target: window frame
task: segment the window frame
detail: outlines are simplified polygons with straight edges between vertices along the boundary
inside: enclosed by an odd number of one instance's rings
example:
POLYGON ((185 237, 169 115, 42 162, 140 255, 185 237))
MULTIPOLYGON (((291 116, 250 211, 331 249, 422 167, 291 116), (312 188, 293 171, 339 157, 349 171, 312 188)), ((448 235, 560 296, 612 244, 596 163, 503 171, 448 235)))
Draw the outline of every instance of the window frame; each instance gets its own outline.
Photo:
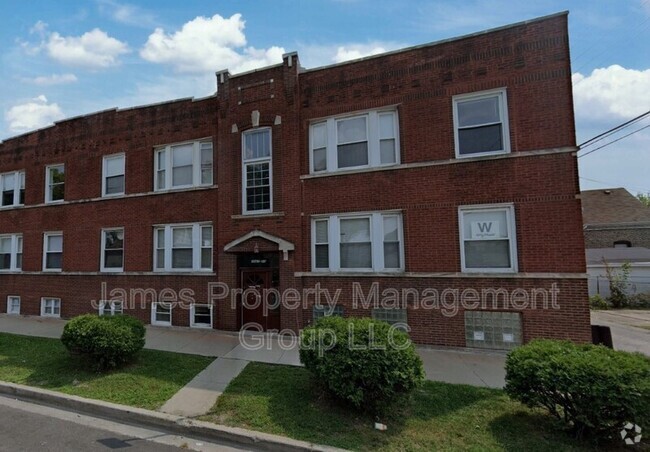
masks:
POLYGON ((116 197, 123 196, 126 192, 126 156, 124 152, 113 154, 103 156, 102 167, 102 197, 116 197), (107 181, 108 177, 116 177, 108 175, 108 161, 114 159, 122 158, 122 170, 121 175, 123 178, 123 182, 122 191, 117 193, 107 193, 107 181))
POLYGON ((273 213, 273 191, 273 135, 271 127, 257 127, 242 132, 241 137, 241 171, 242 181, 241 185, 242 191, 242 215, 255 215, 273 213), (247 210, 247 176, 246 169, 248 165, 266 163, 267 161, 269 165, 269 209, 251 210, 247 210), (245 143, 246 135, 252 133, 260 132, 262 131, 268 131, 269 135, 269 155, 264 157, 246 159, 244 154, 245 150, 245 143))
POLYGON ((55 297, 41 297, 40 317, 61 318, 61 298, 55 297), (48 300, 53 302, 52 307, 52 314, 47 314, 46 312, 47 308, 47 304, 48 300), (57 308, 58 312, 54 315, 55 305, 57 308))
POLYGON ((99 304, 98 315, 101 316, 108 315, 106 316, 124 315, 124 302, 121 300, 117 301, 113 300, 102 300, 99 304), (115 309, 118 304, 121 306, 119 310, 115 309), (109 307, 109 311, 107 314, 106 308, 107 304, 109 307), (120 311, 117 314, 116 311, 120 311))
POLYGON ((151 325, 158 326, 172 326, 173 314, 173 304, 169 302, 156 302, 158 301, 152 303, 151 308, 151 325), (169 321, 165 322, 156 320, 156 317, 158 305, 169 305, 169 321))
POLYGON ((313 120, 309 125, 309 174, 324 174, 356 171, 371 168, 378 168, 394 166, 401 164, 401 154, 399 120, 399 112, 397 107, 386 107, 384 108, 354 112, 313 120), (345 120, 353 119, 359 117, 366 117, 366 140, 368 144, 368 164, 339 168, 338 163, 338 122, 345 120), (395 162, 387 163, 381 163, 381 145, 380 116, 392 113, 395 145, 395 162), (326 168, 318 171, 314 169, 314 137, 313 128, 325 124, 326 142, 325 148, 326 158, 326 168))
POLYGON ((482 157, 486 156, 507 154, 511 152, 508 109, 507 98, 507 89, 501 88, 483 91, 460 94, 452 97, 453 126, 454 132, 454 142, 455 156, 457 159, 482 157), (495 151, 478 152, 469 154, 460 154, 458 105, 464 101, 479 100, 497 96, 499 100, 499 112, 502 129, 502 139, 503 149, 495 151))
POLYGON ((0 209, 5 209, 18 207, 25 206, 24 202, 21 203, 21 191, 25 191, 26 178, 26 174, 25 170, 18 170, 14 171, 5 172, 0 174, 0 209), (3 196, 4 190, 4 178, 10 175, 14 176, 14 189, 13 200, 12 204, 2 205, 3 196))
POLYGON ((61 203, 65 201, 65 189, 66 183, 65 176, 66 172, 65 163, 54 164, 46 165, 45 199, 45 203, 49 204, 54 203, 61 203), (58 167, 63 167, 64 180, 63 185, 63 199, 52 200, 52 190, 51 183, 52 185, 51 176, 51 169, 55 168, 58 167))
POLYGON ((22 257, 24 244, 23 234, 17 233, 13 234, 0 234, 0 239, 10 239, 10 265, 8 269, 0 269, 0 273, 22 272, 22 257), (19 253, 21 256, 21 265, 18 267, 18 257, 19 253))
POLYGON ((503 203, 501 204, 469 205, 458 207, 458 216, 460 247, 461 269, 461 273, 518 273, 518 258, 517 243, 516 224, 515 207, 513 203, 503 203), (465 246, 464 227, 465 223, 464 218, 464 213, 498 212, 499 211, 505 212, 506 216, 509 246, 509 255, 511 264, 509 268, 467 268, 465 262, 465 246))
POLYGON ((100 271, 109 273, 114 272, 124 272, 125 252, 125 236, 124 227, 114 227, 112 228, 103 228, 100 235, 101 241, 100 245, 101 249, 100 262, 100 271), (106 234, 109 232, 114 232, 116 231, 121 231, 123 236, 122 243, 122 266, 118 268, 118 267, 105 267, 106 259, 106 234))
POLYGON ((316 215, 311 217, 311 267, 313 272, 334 273, 354 273, 358 272, 369 273, 405 273, 405 253, 404 230, 403 224, 404 218, 402 211, 374 211, 366 212, 326 215, 316 215), (340 264, 340 220, 353 219, 370 218, 371 258, 372 267, 364 268, 342 268, 340 264), (384 258, 384 218, 392 216, 397 217, 400 260, 400 268, 386 268, 384 258), (328 250, 329 268, 316 268, 316 221, 328 219, 328 250))
POLYGON ((154 146, 154 154, 153 165, 154 169, 153 174, 153 182, 154 192, 161 192, 214 186, 214 172, 215 166, 213 138, 203 138, 205 139, 191 140, 173 143, 162 146, 154 146), (173 186, 173 148, 192 144, 192 183, 183 185, 173 186), (212 177, 210 183, 202 183, 202 175, 201 146, 206 143, 210 143, 212 151, 212 177), (158 186, 158 174, 161 170, 165 172, 165 186, 162 188, 158 186), (164 153, 165 168, 160 168, 159 154, 164 153))
POLYGON ((21 307, 21 297, 17 295, 7 295, 6 301, 7 305, 7 307, 6 311, 7 315, 20 315, 21 307), (12 308, 12 300, 17 300, 18 302, 18 309, 16 313, 12 308))
POLYGON ((181 273, 186 272, 212 272, 214 267, 214 260, 213 256, 214 250, 214 227, 212 222, 200 222, 196 223, 185 223, 156 225, 153 229, 153 272, 176 272, 181 273), (178 228, 192 228, 192 268, 172 268, 173 234, 173 229, 178 228), (203 246, 202 233, 204 227, 211 227, 211 251, 210 268, 202 268, 202 250, 209 248, 203 246), (158 262, 157 251, 159 250, 158 243, 158 231, 163 230, 164 240, 163 253, 164 262, 162 267, 158 267, 158 262))
POLYGON ((43 249, 42 272, 62 272, 63 268, 63 254, 64 250, 63 235, 63 231, 52 231, 43 233, 43 249), (47 268, 47 258, 48 252, 47 248, 49 238, 56 236, 61 236, 61 268, 47 268))
POLYGON ((214 308, 213 304, 207 303, 192 303, 190 306, 190 327, 192 328, 209 329, 213 329, 214 315, 214 308), (210 324, 202 323, 197 323, 195 320, 195 308, 196 306, 204 307, 208 307, 210 314, 210 324))

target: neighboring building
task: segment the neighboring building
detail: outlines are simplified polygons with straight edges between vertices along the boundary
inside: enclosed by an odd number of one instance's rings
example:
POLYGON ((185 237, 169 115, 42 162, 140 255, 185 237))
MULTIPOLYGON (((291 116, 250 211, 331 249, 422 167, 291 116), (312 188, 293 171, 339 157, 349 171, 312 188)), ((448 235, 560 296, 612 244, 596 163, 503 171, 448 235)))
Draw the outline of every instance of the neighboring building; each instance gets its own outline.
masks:
POLYGON ((106 111, 62 121, 51 127, 9 139, 0 145, 0 170, 4 183, 0 221, 1 260, 0 309, 26 315, 70 317, 99 308, 103 314, 128 313, 155 324, 237 330, 253 321, 266 330, 299 330, 327 312, 314 304, 316 289, 339 293, 334 314, 407 322, 415 342, 442 346, 508 348, 536 337, 566 338, 577 341, 591 341, 577 167, 566 12, 493 30, 316 69, 301 69, 296 52, 285 55, 281 64, 238 75, 217 72, 217 95, 199 100, 181 100, 136 108, 106 111), (275 289, 290 296, 278 308, 263 302, 252 308, 251 295, 223 297, 227 288, 275 289), (127 302, 90 303, 115 289, 124 289, 127 302), (377 305, 372 293, 385 302, 405 293, 405 306, 377 305), (191 310, 173 304, 176 294, 191 310), (302 294, 298 310, 289 307, 302 294), (464 299, 460 307, 452 302, 455 297, 464 299))
POLYGON ((610 296, 607 268, 614 273, 619 272, 622 263, 631 263, 629 288, 631 293, 639 293, 650 292, 650 208, 646 206, 637 198, 623 188, 591 190, 581 192, 587 263, 589 278, 589 295, 599 294, 604 297, 610 296))

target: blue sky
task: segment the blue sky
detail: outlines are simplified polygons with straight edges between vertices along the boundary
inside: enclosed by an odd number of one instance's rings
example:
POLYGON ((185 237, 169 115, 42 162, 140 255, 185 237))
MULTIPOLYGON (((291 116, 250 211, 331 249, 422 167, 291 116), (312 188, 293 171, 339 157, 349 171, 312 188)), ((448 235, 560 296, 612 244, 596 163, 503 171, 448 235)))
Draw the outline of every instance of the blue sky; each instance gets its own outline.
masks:
MULTIPOLYGON (((579 143, 650 109, 650 0, 594 0, 517 2, 501 0, 432 1, 384 0, 169 1, 73 0, 46 1, 34 0, 21 2, 0 0, 2 11, 0 37, 0 140, 50 124, 55 120, 115 107, 126 107, 185 97, 211 95, 215 89, 214 71, 227 68, 234 73, 279 62, 282 53, 297 50, 303 67, 313 67, 475 32, 569 9, 570 35, 577 133, 579 143)), ((623 186, 633 193, 650 191, 650 127, 579 160, 582 189, 623 186)), ((649 125, 650 116, 587 149, 583 153, 649 125)))

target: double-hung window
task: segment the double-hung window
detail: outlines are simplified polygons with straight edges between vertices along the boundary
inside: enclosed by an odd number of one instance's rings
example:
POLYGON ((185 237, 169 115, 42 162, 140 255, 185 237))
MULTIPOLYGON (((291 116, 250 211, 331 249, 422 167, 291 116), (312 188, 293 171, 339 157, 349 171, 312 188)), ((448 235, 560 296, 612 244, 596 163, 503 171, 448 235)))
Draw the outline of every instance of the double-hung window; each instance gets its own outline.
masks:
POLYGON ((43 271, 62 271, 63 240, 63 234, 60 232, 49 232, 44 234, 43 271))
POLYGON ((125 193, 125 154, 117 154, 113 155, 105 156, 103 160, 103 173, 102 196, 111 196, 120 195, 125 193))
POLYGON ((109 316, 122 315, 124 310, 122 301, 101 301, 99 307, 99 316, 109 316))
POLYGON ((172 326, 172 307, 171 303, 155 302, 152 304, 151 315, 151 324, 161 326, 172 326))
POLYGON ((386 166, 397 164, 400 159, 398 129, 398 116, 396 110, 377 110, 351 116, 330 118, 323 121, 314 122, 310 127, 310 169, 311 173, 332 172, 340 170, 386 166))
POLYGON ((61 298, 56 298, 43 297, 41 300, 41 317, 60 317, 61 311, 61 298))
POLYGON ((211 224, 183 224, 179 225, 168 225, 156 227, 154 231, 154 271, 212 271, 212 251, 213 247, 212 238, 213 229, 211 224))
POLYGON ((454 96, 453 104, 454 133, 456 154, 457 158, 510 153, 509 133, 506 94, 505 88, 491 91, 454 96))
POLYGON ((65 166, 62 164, 47 166, 46 169, 46 180, 45 201, 46 203, 55 202, 59 202, 64 200, 65 185, 65 166))
POLYGON ((460 239, 462 272, 518 272, 517 259, 514 209, 513 205, 499 205, 495 206, 468 206, 459 208, 460 239))
POLYGON ((20 271, 22 267, 23 239, 22 234, 12 234, 10 235, 0 235, 0 272, 20 271))
POLYGON ((174 144, 156 149, 155 154, 155 175, 154 186, 156 191, 213 185, 213 146, 211 140, 198 141, 174 144))
POLYGON ((213 306, 205 304, 191 304, 190 321, 190 327, 199 328, 212 328, 212 324, 213 306))
POLYGON ((113 229, 106 229, 102 231, 101 256, 101 271, 106 272, 119 272, 123 271, 124 263, 124 228, 115 228, 113 229))
POLYGON ((20 296, 11 296, 11 295, 7 297, 7 314, 18 315, 20 314, 20 306, 21 300, 20 296))
POLYGON ((312 221, 312 268, 316 271, 400 271, 404 269, 404 247, 402 227, 402 217, 400 213, 375 213, 369 213, 342 215, 335 215, 324 217, 314 217, 312 221))
POLYGON ((242 180, 243 184, 242 191, 243 214, 267 213, 272 212, 272 151, 271 128, 263 128, 244 132, 242 138, 242 180))
POLYGON ((14 172, 0 174, 0 190, 2 190, 0 201, 0 207, 17 206, 24 205, 25 187, 25 171, 16 171, 14 172))

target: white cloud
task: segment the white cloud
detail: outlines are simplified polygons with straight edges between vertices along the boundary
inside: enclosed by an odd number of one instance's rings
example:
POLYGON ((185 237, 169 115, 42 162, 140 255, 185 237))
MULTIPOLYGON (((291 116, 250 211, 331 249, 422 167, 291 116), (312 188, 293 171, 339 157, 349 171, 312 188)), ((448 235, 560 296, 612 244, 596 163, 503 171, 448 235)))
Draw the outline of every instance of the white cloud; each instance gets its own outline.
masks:
POLYGON ((8 123, 10 132, 23 132, 43 127, 57 120, 62 119, 64 115, 57 103, 48 103, 47 99, 43 94, 25 103, 16 105, 5 112, 5 121, 8 123))
POLYGON ((113 20, 126 25, 141 27, 150 27, 156 25, 156 17, 153 13, 131 4, 125 3, 121 3, 111 0, 97 0, 100 12, 108 14, 113 20))
POLYGON ((45 49, 51 58, 63 64, 74 66, 79 66, 94 69, 105 68, 119 64, 119 56, 129 52, 127 44, 107 35, 104 31, 96 28, 77 37, 73 36, 66 37, 62 36, 57 32, 53 32, 49 35, 47 41, 42 42, 41 47, 45 49))
POLYGON ((339 63, 345 61, 356 59, 377 54, 384 53, 387 51, 384 47, 377 45, 367 44, 353 44, 351 45, 338 47, 336 53, 333 58, 334 62, 339 63))
POLYGON ((142 58, 151 62, 172 65, 178 72, 200 72, 227 69, 234 73, 248 70, 281 62, 281 55, 286 52, 283 48, 274 46, 267 49, 257 49, 253 47, 246 47, 246 39, 243 32, 245 24, 240 14, 235 14, 227 19, 216 14, 210 18, 200 16, 184 24, 180 30, 173 33, 167 33, 161 28, 155 29, 140 52, 142 58))
POLYGON ((598 120, 610 118, 619 119, 631 118, 647 111, 650 106, 650 69, 641 71, 633 69, 627 69, 618 65, 613 65, 606 68, 594 69, 591 74, 586 76, 578 73, 572 75, 576 116, 579 121, 588 120, 598 120))
POLYGON ((47 86, 65 84, 74 83, 78 81, 77 77, 71 73, 67 73, 63 74, 53 74, 46 76, 40 76, 32 78, 23 78, 22 80, 26 82, 35 84, 41 86, 47 86))

